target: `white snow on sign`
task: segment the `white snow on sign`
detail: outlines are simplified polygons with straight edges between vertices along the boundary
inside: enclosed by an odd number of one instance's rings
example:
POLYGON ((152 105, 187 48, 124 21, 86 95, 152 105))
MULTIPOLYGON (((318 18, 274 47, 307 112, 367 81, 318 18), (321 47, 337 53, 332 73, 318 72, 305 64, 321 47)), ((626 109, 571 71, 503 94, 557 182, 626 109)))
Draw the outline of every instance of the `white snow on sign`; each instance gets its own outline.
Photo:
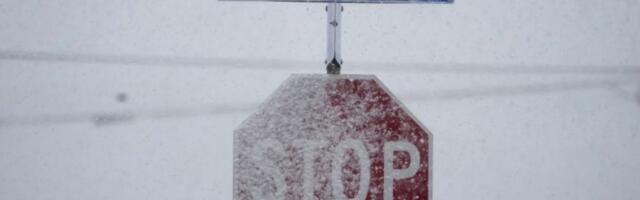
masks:
POLYGON ((262 105, 260 110, 243 123, 234 133, 234 199, 385 199, 429 199, 429 132, 417 123, 411 116, 374 76, 358 75, 293 75, 262 105))

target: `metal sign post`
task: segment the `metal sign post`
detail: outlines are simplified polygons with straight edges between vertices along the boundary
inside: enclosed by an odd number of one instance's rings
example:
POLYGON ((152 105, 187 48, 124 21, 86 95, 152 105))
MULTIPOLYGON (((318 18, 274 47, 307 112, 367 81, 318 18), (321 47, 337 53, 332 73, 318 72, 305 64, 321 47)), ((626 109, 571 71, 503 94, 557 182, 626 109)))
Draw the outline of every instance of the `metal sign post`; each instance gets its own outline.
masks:
POLYGON ((454 0, 220 0, 223 1, 261 1, 284 2, 296 2, 319 3, 327 3, 326 11, 328 16, 327 21, 327 56, 325 60, 327 74, 336 75, 340 74, 340 72, 343 62, 341 55, 341 14, 344 9, 341 3, 362 3, 369 4, 373 3, 380 4, 412 4, 435 3, 453 3, 454 0))
POLYGON ((336 75, 340 73, 341 66, 343 62, 341 56, 341 28, 342 24, 341 19, 341 15, 343 8, 341 4, 335 2, 331 2, 326 6, 327 16, 327 57, 325 60, 327 74, 332 74, 336 75))
POLYGON ((343 63, 341 54, 340 43, 342 27, 342 12, 344 8, 341 3, 378 3, 403 4, 412 3, 416 4, 423 3, 453 3, 454 0, 220 0, 223 1, 263 1, 286 2, 297 2, 320 3, 327 3, 326 12, 327 10, 327 57, 324 61, 327 68, 327 74, 338 75, 343 63))

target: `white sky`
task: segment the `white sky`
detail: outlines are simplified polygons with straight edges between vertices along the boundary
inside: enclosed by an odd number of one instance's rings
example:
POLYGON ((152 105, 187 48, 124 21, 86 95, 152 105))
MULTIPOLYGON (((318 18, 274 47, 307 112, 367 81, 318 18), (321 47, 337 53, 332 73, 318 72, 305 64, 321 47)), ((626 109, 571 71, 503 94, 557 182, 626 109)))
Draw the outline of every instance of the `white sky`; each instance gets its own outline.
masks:
MULTIPOLYGON (((0 2, 0 199, 231 199, 232 131, 244 119, 291 73, 324 73, 325 15, 323 4, 196 1, 6 1, 0 2), (116 98, 121 93, 127 94, 127 102, 118 102, 116 98)), ((376 74, 434 134, 434 199, 633 199, 640 194, 640 122, 640 2, 635 0, 601 1, 568 0, 564 1, 505 0, 459 1, 452 5, 346 5, 344 15, 343 55, 346 73, 376 74)))

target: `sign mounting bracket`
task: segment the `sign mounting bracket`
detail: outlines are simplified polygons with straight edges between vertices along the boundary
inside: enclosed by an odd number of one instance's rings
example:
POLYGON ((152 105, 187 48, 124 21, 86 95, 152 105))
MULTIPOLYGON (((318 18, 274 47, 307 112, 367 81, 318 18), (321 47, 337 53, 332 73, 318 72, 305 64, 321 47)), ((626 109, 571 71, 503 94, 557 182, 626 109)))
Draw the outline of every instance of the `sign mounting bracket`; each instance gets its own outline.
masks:
POLYGON ((342 17, 341 15, 344 9, 342 5, 344 3, 381 4, 411 4, 434 3, 450 4, 454 2, 454 0, 219 0, 222 1, 256 1, 279 2, 294 2, 317 3, 327 3, 326 9, 327 15, 327 56, 325 60, 327 74, 334 75, 339 75, 343 64, 343 61, 341 55, 341 39, 342 17))
POLYGON ((343 8, 342 4, 334 1, 328 3, 326 8, 327 14, 327 56, 325 60, 327 74, 331 74, 335 75, 340 74, 341 64, 342 66, 343 61, 341 57, 341 29, 342 23, 341 18, 341 14, 344 8, 343 8))

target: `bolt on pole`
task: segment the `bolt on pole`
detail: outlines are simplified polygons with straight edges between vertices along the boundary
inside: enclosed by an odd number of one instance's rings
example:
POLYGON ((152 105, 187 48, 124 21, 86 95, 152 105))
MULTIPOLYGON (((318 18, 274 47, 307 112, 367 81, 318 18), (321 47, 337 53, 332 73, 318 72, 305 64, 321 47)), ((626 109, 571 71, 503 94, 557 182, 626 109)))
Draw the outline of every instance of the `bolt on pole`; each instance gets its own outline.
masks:
POLYGON ((342 4, 335 2, 331 2, 327 5, 326 9, 328 17, 327 24, 327 57, 325 61, 326 66, 327 74, 332 74, 336 75, 340 73, 341 66, 343 62, 341 56, 341 13, 343 10, 342 4))

